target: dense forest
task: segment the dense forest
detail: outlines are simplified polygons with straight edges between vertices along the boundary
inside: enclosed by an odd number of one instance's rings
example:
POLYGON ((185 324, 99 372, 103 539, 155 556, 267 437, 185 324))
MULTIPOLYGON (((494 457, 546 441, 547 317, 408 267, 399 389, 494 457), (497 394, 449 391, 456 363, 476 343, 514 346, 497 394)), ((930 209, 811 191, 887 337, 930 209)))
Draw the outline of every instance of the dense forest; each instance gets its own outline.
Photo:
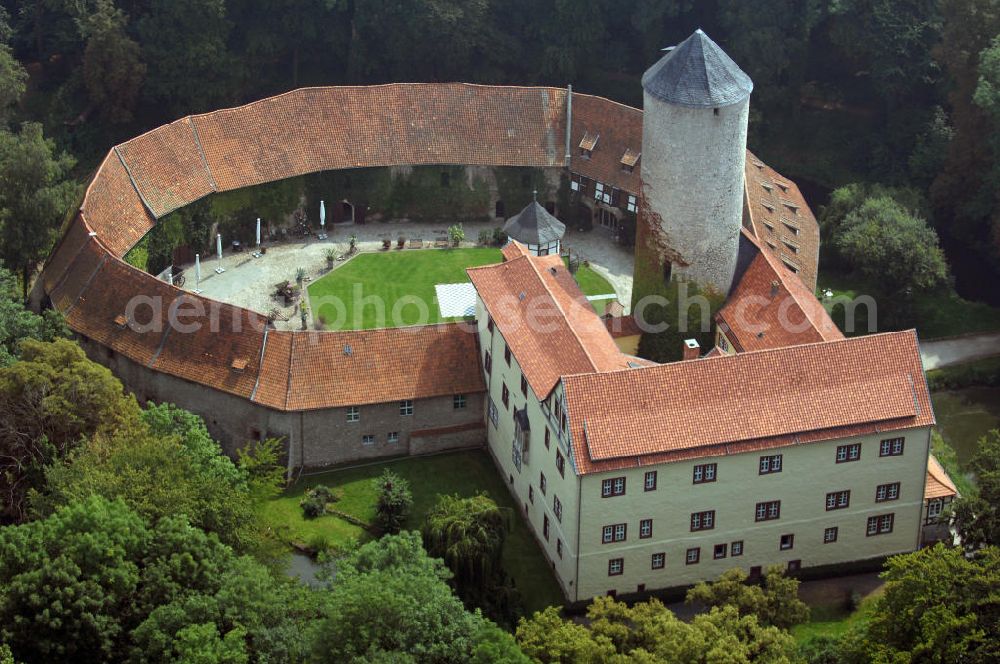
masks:
POLYGON ((996 124, 1000 117, 1000 4, 993 0, 774 0, 749 4, 740 0, 423 0, 280 0, 264 3, 247 0, 5 0, 6 15, 0 23, 0 100, 13 127, 24 121, 40 122, 57 150, 75 158, 74 177, 83 180, 110 145, 185 114, 239 104, 301 86, 406 81, 464 81, 484 83, 574 85, 576 89, 641 107, 640 75, 660 54, 660 49, 684 39, 695 27, 703 27, 754 79, 750 146, 776 167, 803 184, 814 205, 825 203, 826 191, 855 181, 914 190, 947 251, 960 294, 976 299, 1000 300, 991 285, 1000 274, 1000 207, 995 184, 1000 173, 996 124))

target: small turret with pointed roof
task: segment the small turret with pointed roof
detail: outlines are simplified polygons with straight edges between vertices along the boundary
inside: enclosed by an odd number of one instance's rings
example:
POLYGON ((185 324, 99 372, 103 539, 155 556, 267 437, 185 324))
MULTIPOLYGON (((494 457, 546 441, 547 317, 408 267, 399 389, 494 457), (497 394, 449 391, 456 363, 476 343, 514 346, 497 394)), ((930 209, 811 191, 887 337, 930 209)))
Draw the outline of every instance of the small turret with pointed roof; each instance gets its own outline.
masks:
POLYGON ((507 220, 503 227, 503 231, 510 237, 528 246, 531 253, 538 255, 541 250, 547 253, 558 252, 560 240, 565 233, 565 225, 545 209, 542 205, 537 202, 537 191, 534 191, 534 200, 517 214, 507 220))
POLYGON ((642 78, 642 84, 645 91, 662 101, 691 107, 706 108, 724 107, 745 100, 753 90, 753 83, 747 74, 712 40, 699 28, 690 36, 675 47, 666 49, 668 53, 645 72, 642 78))

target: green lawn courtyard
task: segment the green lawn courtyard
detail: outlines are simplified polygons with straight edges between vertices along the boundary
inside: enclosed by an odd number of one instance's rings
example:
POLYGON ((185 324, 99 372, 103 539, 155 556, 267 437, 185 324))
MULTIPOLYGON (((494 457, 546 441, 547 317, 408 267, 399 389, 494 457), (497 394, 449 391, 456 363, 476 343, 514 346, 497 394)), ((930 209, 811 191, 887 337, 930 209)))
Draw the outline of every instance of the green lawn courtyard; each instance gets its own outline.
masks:
MULTIPOLYGON (((369 329, 379 327, 438 323, 443 321, 435 297, 435 284, 468 282, 465 268, 497 263, 502 260, 500 250, 493 248, 460 248, 456 249, 398 250, 360 254, 309 285, 308 293, 313 316, 316 320, 322 318, 328 329, 369 329)), ((586 295, 603 295, 615 292, 612 286, 591 268, 581 266, 575 277, 586 295)), ((594 302, 596 312, 602 312, 606 301, 594 302)))
POLYGON ((372 481, 387 467, 409 481, 413 497, 413 509, 407 524, 407 529, 419 529, 426 514, 441 494, 473 495, 483 491, 510 512, 511 529, 504 551, 504 565, 523 595, 526 611, 530 613, 550 605, 562 605, 562 593, 536 542, 528 530, 487 452, 475 450, 415 458, 409 457, 334 470, 302 478, 285 492, 268 503, 263 511, 264 517, 279 540, 315 548, 344 547, 356 542, 362 543, 373 537, 367 530, 338 516, 329 514, 313 519, 306 519, 299 504, 307 488, 320 484, 343 492, 343 497, 331 507, 369 525, 374 519, 377 493, 372 481))

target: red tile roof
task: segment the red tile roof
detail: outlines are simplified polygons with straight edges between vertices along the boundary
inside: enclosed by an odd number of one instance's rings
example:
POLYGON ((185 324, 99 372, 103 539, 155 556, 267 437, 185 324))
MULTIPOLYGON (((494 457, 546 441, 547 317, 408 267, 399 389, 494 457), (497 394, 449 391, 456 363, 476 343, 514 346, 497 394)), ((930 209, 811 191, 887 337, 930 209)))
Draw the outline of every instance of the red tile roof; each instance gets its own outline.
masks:
POLYGON ((843 335, 811 291, 773 255, 760 247, 745 228, 743 235, 755 245, 757 252, 724 305, 716 315, 717 322, 739 351, 754 351, 791 345, 841 339, 843 335))
POLYGON ((572 126, 570 146, 571 156, 571 171, 635 194, 639 192, 641 184, 640 176, 642 140, 642 111, 605 98, 573 92, 572 98, 572 126), (599 136, 589 159, 581 156, 580 143, 585 135, 599 136), (625 172, 622 167, 622 160, 627 150, 634 154, 629 156, 640 155, 632 173, 625 172))
POLYGON ((434 164, 536 166, 560 166, 564 165, 565 117, 565 92, 564 88, 485 86, 458 83, 432 84, 403 83, 386 85, 300 89, 244 106, 191 117, 207 157, 208 167, 222 191, 324 170, 376 166, 434 164))
MULTIPOLYGON (((213 191, 224 191, 322 170, 365 166, 451 164, 562 167, 565 159, 566 91, 558 88, 530 88, 449 84, 395 84, 381 86, 301 89, 246 106, 185 118, 137 137, 111 150, 94 175, 78 214, 47 263, 41 279, 56 308, 66 313, 71 327, 156 370, 284 409, 323 407, 413 392, 413 397, 457 392, 461 381, 420 355, 421 341, 414 342, 419 361, 397 364, 374 348, 365 357, 397 378, 373 380, 370 395, 329 391, 323 400, 309 387, 324 376, 309 374, 328 360, 319 350, 302 348, 298 335, 265 330, 263 318, 255 313, 184 293, 118 261, 153 226, 154 219, 213 191), (170 328, 161 334, 139 332, 118 322, 131 295, 151 295, 206 311, 201 329, 186 334, 170 328)), ((628 364, 558 258, 514 258, 503 265, 473 271, 490 307, 505 293, 513 298, 516 312, 519 293, 535 297, 550 311, 556 329, 550 334, 507 335, 520 359, 530 368, 529 381, 538 394, 547 394, 561 374, 616 370, 628 364)), ((621 172, 621 160, 626 150, 639 151, 642 112, 601 98, 575 94, 573 140, 577 143, 585 130, 600 134, 592 158, 579 171, 627 190, 637 189, 638 175, 621 172)), ((474 366, 468 345, 452 334, 429 335, 443 345, 433 350, 462 360, 456 366, 474 366)), ((403 343, 391 332, 320 333, 319 348, 336 343, 336 334, 356 334, 360 340, 385 337, 385 343, 403 343)), ((496 316, 502 329, 515 323, 496 316)))
POLYGON ((950 497, 954 497, 958 495, 958 490, 948 474, 932 453, 929 457, 925 486, 924 499, 929 499, 950 497))
POLYGON ((694 456, 712 456, 840 437, 868 431, 900 429, 935 424, 914 332, 908 331, 703 359, 624 371, 571 376, 563 378, 576 468, 580 474, 694 456))
POLYGON ((98 169, 87 190, 81 210, 91 229, 97 233, 100 240, 115 256, 122 256, 133 246, 153 227, 155 220, 144 205, 117 152, 112 150, 98 169))
POLYGON ((802 281, 811 292, 816 290, 819 257, 820 237, 818 223, 796 184, 778 173, 748 151, 745 169, 746 199, 752 232, 771 254, 795 266, 802 281))
POLYGON ((214 191, 215 184, 206 164, 202 149, 190 118, 186 117, 170 124, 162 126, 119 145, 116 149, 135 183, 142 198, 157 219, 214 191))
POLYGON ((544 257, 520 256, 500 264, 467 269, 471 280, 501 334, 515 356, 535 394, 541 398, 546 397, 562 375, 619 369, 627 367, 627 358, 622 354, 558 255, 544 257))
POLYGON ((252 400, 272 408, 297 411, 353 405, 363 405, 458 394, 470 394, 484 391, 474 331, 460 323, 423 326, 351 331, 309 332, 268 332, 262 372, 252 400))

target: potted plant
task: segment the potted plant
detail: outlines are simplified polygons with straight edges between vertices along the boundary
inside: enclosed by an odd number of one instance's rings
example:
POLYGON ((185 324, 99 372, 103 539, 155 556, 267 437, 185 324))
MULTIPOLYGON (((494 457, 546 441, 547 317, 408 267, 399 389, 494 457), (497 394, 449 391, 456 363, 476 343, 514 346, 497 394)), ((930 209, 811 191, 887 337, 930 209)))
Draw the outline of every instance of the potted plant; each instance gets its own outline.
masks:
POLYGON ((462 224, 461 223, 448 227, 448 235, 453 247, 458 247, 461 242, 465 239, 465 233, 462 224))
POLYGON ((303 331, 307 329, 308 321, 309 305, 307 299, 302 299, 300 307, 300 317, 303 331))
POLYGON ((382 245, 382 249, 385 250, 389 250, 391 246, 391 240, 387 239, 384 239, 382 245))
POLYGON ((351 254, 355 253, 357 249, 357 233, 352 233, 349 238, 350 242, 350 246, 349 250, 351 254))
POLYGON ((336 254, 335 250, 331 248, 326 250, 325 255, 328 270, 333 268, 334 263, 336 259, 336 254))
POLYGON ((397 249, 401 249, 400 250, 404 248, 406 242, 406 238, 404 236, 400 236, 397 241, 397 249))

